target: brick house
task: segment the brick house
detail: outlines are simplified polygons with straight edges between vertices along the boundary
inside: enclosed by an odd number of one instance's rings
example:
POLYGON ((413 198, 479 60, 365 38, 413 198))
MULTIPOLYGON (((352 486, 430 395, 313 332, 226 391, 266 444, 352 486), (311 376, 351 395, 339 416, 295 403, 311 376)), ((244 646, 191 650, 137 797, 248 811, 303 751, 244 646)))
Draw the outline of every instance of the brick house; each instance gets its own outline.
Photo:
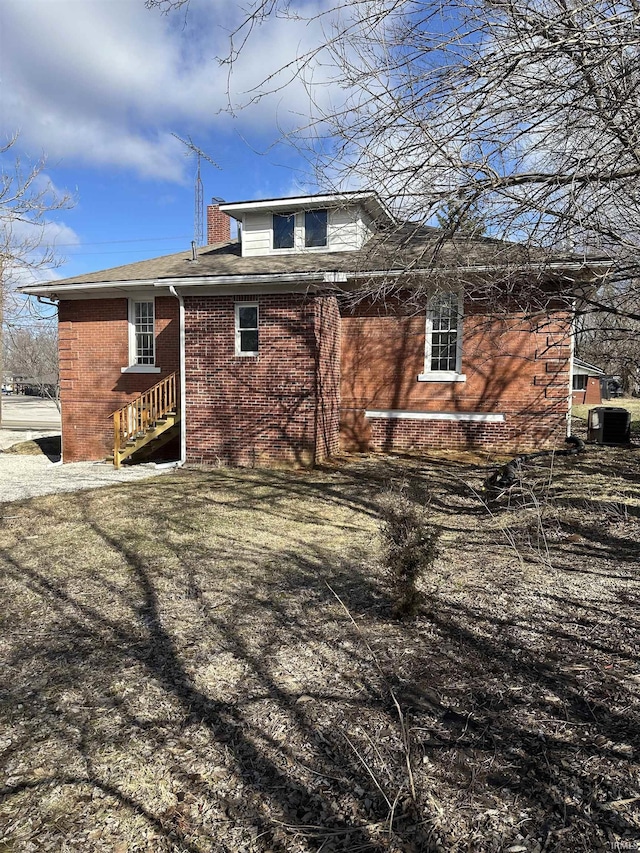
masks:
POLYGON ((63 449, 64 461, 138 458, 173 440, 174 458, 193 463, 256 465, 281 462, 310 465, 340 450, 477 447, 508 451, 559 445, 566 435, 571 396, 570 314, 560 296, 567 283, 590 276, 590 268, 577 258, 560 258, 541 272, 520 247, 485 238, 448 237, 436 229, 397 222, 373 192, 360 192, 210 205, 207 247, 23 289, 58 301, 63 449), (534 315, 519 308, 518 293, 527 287, 545 295, 534 315), (354 299, 363 286, 379 298, 354 299), (230 239, 230 220, 237 221, 238 238, 230 239))

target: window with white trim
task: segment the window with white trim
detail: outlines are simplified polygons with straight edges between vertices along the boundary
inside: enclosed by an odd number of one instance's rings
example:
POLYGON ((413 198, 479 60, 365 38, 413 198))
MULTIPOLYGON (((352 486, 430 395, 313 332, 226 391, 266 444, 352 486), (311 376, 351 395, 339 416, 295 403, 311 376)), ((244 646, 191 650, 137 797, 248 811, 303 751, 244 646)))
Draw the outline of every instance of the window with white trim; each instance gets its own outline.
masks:
POLYGON ((467 378, 461 373, 462 349, 462 294, 457 291, 446 291, 437 293, 430 297, 427 308, 425 346, 425 372, 417 378, 421 381, 463 381, 467 378))
POLYGON ((273 214, 272 219, 273 245, 273 249, 290 249, 294 248, 295 219, 295 214, 273 214))
POLYGON ((573 390, 583 391, 587 389, 588 380, 588 376, 585 374, 574 374, 573 377, 572 386, 573 390))
POLYGON ((132 318, 134 342, 133 357, 133 364, 144 365, 154 365, 155 358, 154 300, 132 302, 132 318))
POLYGON ((327 209, 313 209, 305 212, 305 247, 310 248, 327 247, 327 222, 328 214, 327 209))
POLYGON ((236 356, 257 356, 259 344, 258 313, 258 305, 254 303, 236 303, 235 308, 235 350, 236 356))
POLYGON ((121 373, 160 373, 162 368, 155 366, 155 299, 141 294, 129 297, 128 304, 128 347, 129 353, 127 366, 121 368, 121 373))

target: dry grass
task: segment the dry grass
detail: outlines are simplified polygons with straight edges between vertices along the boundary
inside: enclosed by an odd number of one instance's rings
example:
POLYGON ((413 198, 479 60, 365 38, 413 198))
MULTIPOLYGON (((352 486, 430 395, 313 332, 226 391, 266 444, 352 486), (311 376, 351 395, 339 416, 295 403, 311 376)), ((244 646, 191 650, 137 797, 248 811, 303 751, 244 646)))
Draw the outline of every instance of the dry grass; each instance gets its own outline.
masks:
POLYGON ((0 851, 150 851, 479 851, 596 851, 638 837, 640 678, 637 659, 640 516, 640 451, 596 448, 583 457, 546 460, 526 470, 522 485, 488 509, 480 498, 485 471, 467 457, 355 459, 317 472, 190 471, 122 487, 3 505, 0 526, 2 678, 0 744, 4 773, 0 804, 0 851), (429 602, 410 626, 393 621, 379 561, 377 496, 400 480, 430 503, 431 517, 440 529, 443 554, 425 591, 429 602))
POLYGON ((61 436, 58 435, 18 442, 5 449, 0 452, 17 455, 26 455, 31 456, 46 455, 50 457, 59 459, 61 454, 61 436))

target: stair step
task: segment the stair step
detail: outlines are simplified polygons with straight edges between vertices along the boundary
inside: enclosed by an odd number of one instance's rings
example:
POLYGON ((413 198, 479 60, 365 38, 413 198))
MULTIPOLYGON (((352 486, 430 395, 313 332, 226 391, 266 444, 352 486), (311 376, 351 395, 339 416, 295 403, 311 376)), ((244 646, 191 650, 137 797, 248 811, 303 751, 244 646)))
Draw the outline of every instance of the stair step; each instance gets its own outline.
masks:
POLYGON ((175 409, 163 414, 154 420, 149 422, 145 427, 130 435, 128 439, 121 444, 117 455, 111 454, 106 460, 112 462, 118 467, 125 461, 139 453, 153 452, 154 445, 159 442, 159 447, 166 443, 168 433, 173 432, 176 427, 180 417, 178 411, 175 409))

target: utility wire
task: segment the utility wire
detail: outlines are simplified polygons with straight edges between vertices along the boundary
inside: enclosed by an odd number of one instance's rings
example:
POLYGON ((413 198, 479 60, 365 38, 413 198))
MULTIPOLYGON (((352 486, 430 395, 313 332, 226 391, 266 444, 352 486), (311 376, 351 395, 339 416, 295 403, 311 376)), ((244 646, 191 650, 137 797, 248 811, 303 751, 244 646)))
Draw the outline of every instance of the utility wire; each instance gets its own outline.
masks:
POLYGON ((179 235, 175 237, 164 237, 138 238, 118 240, 79 242, 81 243, 71 243, 65 244, 59 243, 55 243, 54 248, 81 246, 102 245, 106 245, 126 243, 149 242, 171 241, 174 240, 189 239, 191 235, 179 235))

